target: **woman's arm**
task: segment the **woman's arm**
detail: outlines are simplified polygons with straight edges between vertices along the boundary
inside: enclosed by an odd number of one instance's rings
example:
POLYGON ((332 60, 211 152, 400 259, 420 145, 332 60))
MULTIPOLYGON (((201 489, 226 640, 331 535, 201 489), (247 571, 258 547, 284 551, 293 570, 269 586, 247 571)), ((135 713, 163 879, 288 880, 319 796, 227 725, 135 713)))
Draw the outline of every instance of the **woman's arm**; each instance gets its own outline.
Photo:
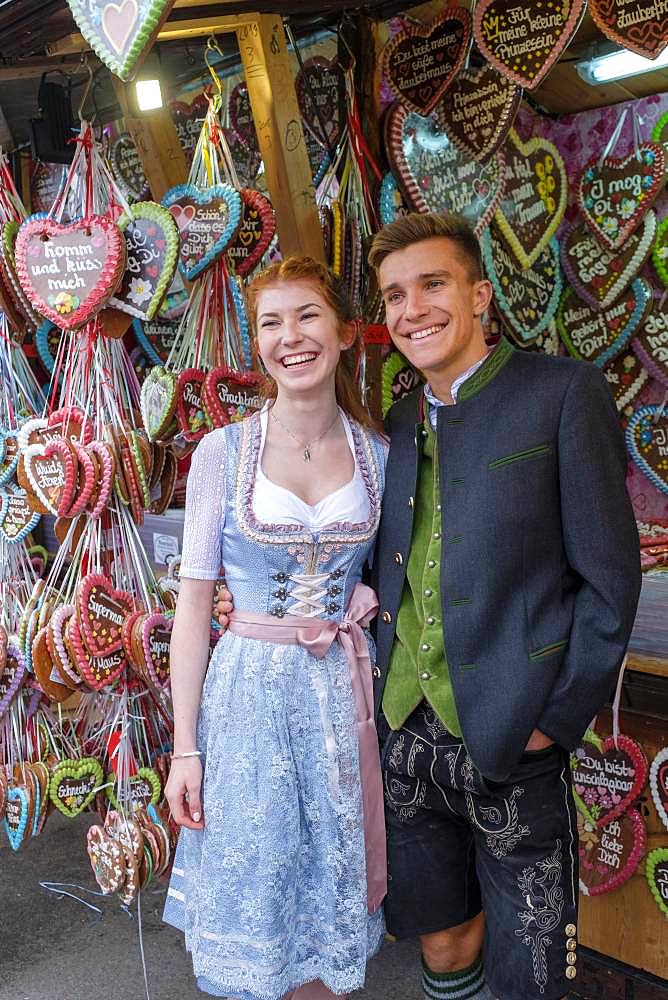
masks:
MULTIPOLYGON (((171 638, 170 660, 171 686, 174 715, 174 754, 196 751, 196 729, 203 684, 209 657, 209 637, 215 581, 185 578, 181 580, 171 638)), ((200 794, 202 778, 202 769, 200 757, 176 758, 172 764, 165 792, 174 819, 178 824, 200 830, 204 825, 200 794)))

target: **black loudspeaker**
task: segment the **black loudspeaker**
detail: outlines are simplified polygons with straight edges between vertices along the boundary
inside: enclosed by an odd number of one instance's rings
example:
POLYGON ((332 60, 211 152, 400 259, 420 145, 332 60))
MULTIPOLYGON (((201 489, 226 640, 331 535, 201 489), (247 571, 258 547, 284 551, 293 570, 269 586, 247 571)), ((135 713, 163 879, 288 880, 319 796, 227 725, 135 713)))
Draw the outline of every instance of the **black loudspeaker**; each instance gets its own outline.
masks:
POLYGON ((58 83, 47 81, 45 73, 41 80, 38 92, 38 105, 42 116, 31 120, 32 148, 33 156, 43 162, 70 163, 74 156, 75 144, 70 141, 75 135, 70 92, 69 88, 58 83))

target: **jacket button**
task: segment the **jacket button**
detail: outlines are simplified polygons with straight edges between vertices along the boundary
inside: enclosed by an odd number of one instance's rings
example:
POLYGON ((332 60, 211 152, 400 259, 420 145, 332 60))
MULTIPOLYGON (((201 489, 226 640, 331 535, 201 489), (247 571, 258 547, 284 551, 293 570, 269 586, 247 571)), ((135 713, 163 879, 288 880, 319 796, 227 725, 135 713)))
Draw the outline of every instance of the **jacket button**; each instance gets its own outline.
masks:
POLYGON ((408 499, 408 507, 413 510, 414 504, 414 498, 415 497, 411 496, 408 499))
POLYGON ((391 623, 392 621, 392 616, 390 612, 388 611, 384 611, 381 617, 383 622, 387 624, 391 623))
POLYGON ((401 553, 397 551, 394 555, 394 560, 397 565, 401 565, 403 562, 403 557, 401 553))

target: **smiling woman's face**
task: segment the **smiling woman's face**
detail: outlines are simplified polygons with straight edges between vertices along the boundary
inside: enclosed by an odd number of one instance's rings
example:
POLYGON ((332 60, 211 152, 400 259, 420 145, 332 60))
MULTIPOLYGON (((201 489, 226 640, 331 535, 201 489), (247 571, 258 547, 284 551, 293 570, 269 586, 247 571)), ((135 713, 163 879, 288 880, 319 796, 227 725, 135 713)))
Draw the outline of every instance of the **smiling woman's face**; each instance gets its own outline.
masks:
POLYGON ((307 280, 280 281, 262 289, 258 294, 256 329, 258 352, 268 373, 276 382, 278 386, 292 392, 309 392, 333 382, 341 351, 347 345, 336 313, 328 303, 316 284, 307 280))

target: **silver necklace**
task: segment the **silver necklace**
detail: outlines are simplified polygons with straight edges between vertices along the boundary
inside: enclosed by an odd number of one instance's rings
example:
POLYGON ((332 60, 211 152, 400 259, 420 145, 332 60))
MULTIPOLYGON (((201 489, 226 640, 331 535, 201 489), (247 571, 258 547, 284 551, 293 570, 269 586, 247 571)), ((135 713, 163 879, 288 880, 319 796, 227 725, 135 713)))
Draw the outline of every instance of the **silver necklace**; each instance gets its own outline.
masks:
POLYGON ((311 462, 311 447, 327 435, 337 422, 339 418, 339 414, 338 409, 334 419, 330 425, 319 435, 315 438, 308 442, 304 442, 274 414, 273 409, 269 412, 272 418, 292 439, 296 441, 303 450, 303 458, 304 462, 311 462))

